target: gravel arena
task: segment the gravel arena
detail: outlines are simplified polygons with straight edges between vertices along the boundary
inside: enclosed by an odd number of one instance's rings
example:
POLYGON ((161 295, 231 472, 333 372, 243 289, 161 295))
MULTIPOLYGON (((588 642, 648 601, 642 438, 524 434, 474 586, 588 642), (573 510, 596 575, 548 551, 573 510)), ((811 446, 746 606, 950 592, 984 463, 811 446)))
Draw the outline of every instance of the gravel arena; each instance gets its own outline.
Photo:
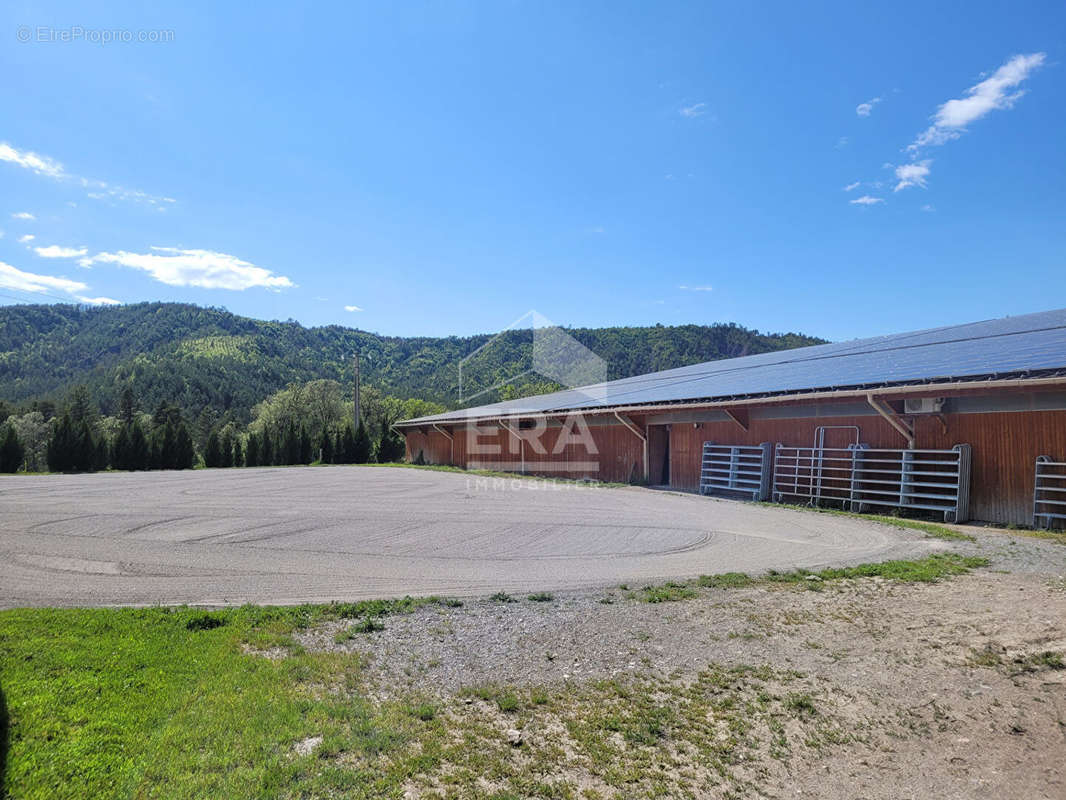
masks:
MULTIPOLYGON (((292 603, 427 594, 463 596, 463 603, 428 604, 353 638, 342 619, 312 627, 297 636, 303 651, 349 654, 362 665, 367 683, 358 689, 381 701, 412 696, 430 701, 465 744, 455 752, 491 756, 507 774, 550 787, 558 797, 920 798, 1062 800, 1066 789, 1066 537, 959 525, 966 538, 949 540, 869 520, 635 488, 586 488, 422 470, 376 467, 322 467, 5 478, 0 482, 1 605, 52 605, 292 603), (819 581, 667 584, 685 589, 656 603, 643 585, 700 575, 913 559, 944 551, 989 559, 990 565, 934 582, 908 583, 870 576, 819 581), (589 745, 588 720, 608 729, 636 708, 665 726, 668 736, 626 729, 589 745), (529 700, 530 711, 512 712, 486 686, 507 686, 529 700), (718 751, 731 753, 710 774, 706 759, 718 751)), ((463 763, 444 763, 436 773, 411 776, 404 798, 452 797, 463 763)), ((462 796, 502 797, 503 778, 481 776, 462 796)), ((293 654, 282 647, 245 652, 278 661, 293 654)), ((298 744, 310 753, 322 737, 298 744)))
POLYGON ((637 488, 606 488, 524 479, 488 478, 439 471, 377 467, 321 467, 10 477, 0 483, 3 518, 0 541, 5 567, 0 580, 0 606, 292 603, 363 599, 410 594, 480 595, 498 591, 563 590, 727 572, 838 565, 923 555, 940 545, 917 534, 851 518, 816 516, 796 511, 637 488))

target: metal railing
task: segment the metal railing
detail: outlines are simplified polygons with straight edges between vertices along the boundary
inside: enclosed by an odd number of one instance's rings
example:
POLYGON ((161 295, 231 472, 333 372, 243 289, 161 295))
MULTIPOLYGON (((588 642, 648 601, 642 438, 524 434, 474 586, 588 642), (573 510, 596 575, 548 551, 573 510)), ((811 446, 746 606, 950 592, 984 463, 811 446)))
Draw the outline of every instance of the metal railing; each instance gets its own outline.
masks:
POLYGON ((771 465, 772 445, 768 442, 755 446, 719 445, 707 441, 703 445, 699 494, 708 494, 715 492, 750 494, 752 500, 766 500, 770 497, 771 481, 771 465))
POLYGON ((1066 520, 1066 462, 1052 461, 1050 457, 1041 455, 1036 460, 1035 471, 1033 518, 1033 526, 1051 528, 1054 520, 1066 520))
POLYGON ((916 450, 873 449, 860 445, 843 448, 808 447, 790 447, 778 444, 775 451, 773 498, 778 501, 797 497, 811 503, 835 501, 852 510, 860 511, 870 506, 940 512, 949 523, 968 520, 971 452, 969 445, 958 445, 950 450, 916 450))

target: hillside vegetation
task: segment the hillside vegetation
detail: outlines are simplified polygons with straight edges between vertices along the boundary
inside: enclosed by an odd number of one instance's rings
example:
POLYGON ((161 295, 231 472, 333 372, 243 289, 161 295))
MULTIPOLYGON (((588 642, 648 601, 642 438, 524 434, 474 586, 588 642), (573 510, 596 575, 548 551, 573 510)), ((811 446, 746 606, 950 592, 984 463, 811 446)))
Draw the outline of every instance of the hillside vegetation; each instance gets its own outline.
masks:
MULTIPOLYGON (((464 386, 479 388, 504 383, 502 392, 478 398, 477 403, 557 388, 526 373, 530 367, 530 331, 510 331, 494 339, 490 334, 466 337, 390 337, 339 326, 308 328, 294 322, 263 321, 239 316, 220 309, 170 303, 145 303, 109 308, 90 308, 62 305, 19 305, 0 308, 0 400, 12 407, 27 407, 32 401, 49 401, 61 406, 77 385, 85 385, 103 414, 117 414, 122 391, 129 386, 145 410, 164 402, 179 407, 192 420, 206 409, 214 416, 245 425, 255 404, 290 384, 330 378, 349 386, 352 376, 351 354, 360 352, 363 382, 395 397, 424 399, 452 407, 458 406, 458 363, 475 353, 464 367, 464 386)), ((574 329, 566 331, 607 362, 609 380, 709 360, 801 346, 822 341, 797 334, 764 334, 732 324, 574 329)))

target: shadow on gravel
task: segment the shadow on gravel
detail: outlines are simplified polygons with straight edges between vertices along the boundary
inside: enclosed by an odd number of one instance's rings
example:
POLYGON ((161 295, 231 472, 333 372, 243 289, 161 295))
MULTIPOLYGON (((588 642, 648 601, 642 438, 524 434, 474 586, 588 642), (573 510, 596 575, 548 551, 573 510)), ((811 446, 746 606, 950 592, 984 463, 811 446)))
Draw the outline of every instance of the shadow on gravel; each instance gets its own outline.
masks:
POLYGON ((7 798, 6 784, 6 773, 9 739, 9 718, 5 695, 2 686, 0 686, 0 800, 7 798))

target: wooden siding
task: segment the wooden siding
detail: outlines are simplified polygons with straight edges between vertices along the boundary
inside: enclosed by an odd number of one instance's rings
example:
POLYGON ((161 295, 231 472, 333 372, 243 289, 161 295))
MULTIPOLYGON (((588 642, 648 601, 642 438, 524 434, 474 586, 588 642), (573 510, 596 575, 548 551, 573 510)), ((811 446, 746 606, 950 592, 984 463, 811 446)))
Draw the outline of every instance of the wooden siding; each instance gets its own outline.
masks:
MULTIPOLYGON (((971 498, 970 515, 973 520, 1031 525, 1035 458, 1042 454, 1066 460, 1066 411, 1045 411, 945 415, 946 431, 934 416, 915 417, 916 447, 932 449, 949 449, 957 444, 970 444, 972 448, 971 498)), ((703 442, 712 441, 721 444, 758 444, 766 441, 794 446, 812 446, 816 427, 824 425, 857 425, 860 430, 860 441, 874 447, 898 449, 905 446, 903 438, 882 419, 864 416, 830 418, 752 421, 747 432, 734 423, 701 423, 698 429, 691 424, 671 425, 671 477, 674 488, 698 490, 700 457, 703 442)))
MULTIPOLYGON (((1031 524, 1034 463, 1039 454, 1066 461, 1066 411, 1020 411, 944 415, 945 429, 935 416, 914 417, 917 448, 948 449, 963 442, 972 445, 971 519, 993 522, 1031 524)), ((623 425, 602 425, 589 427, 598 452, 590 455, 584 448, 570 443, 558 454, 553 453, 561 428, 549 427, 539 437, 548 454, 538 455, 528 441, 521 446, 509 431, 492 425, 494 432, 480 438, 481 450, 497 447, 498 454, 468 452, 472 440, 464 429, 455 430, 453 462, 452 444, 440 433, 411 431, 407 435, 408 459, 415 460, 420 450, 428 463, 491 467, 495 464, 511 469, 524 461, 526 473, 622 482, 639 481, 643 475, 643 443, 623 425)), ((853 416, 750 420, 748 431, 732 421, 676 422, 670 425, 670 485, 677 489, 697 491, 702 447, 705 440, 721 444, 755 445, 765 442, 811 447, 818 426, 859 426, 860 441, 874 447, 899 449, 906 445, 901 435, 879 416, 853 416)), ((850 438, 844 434, 826 443, 839 447, 850 438)), ((635 424, 644 427, 644 418, 634 415, 635 424)))

